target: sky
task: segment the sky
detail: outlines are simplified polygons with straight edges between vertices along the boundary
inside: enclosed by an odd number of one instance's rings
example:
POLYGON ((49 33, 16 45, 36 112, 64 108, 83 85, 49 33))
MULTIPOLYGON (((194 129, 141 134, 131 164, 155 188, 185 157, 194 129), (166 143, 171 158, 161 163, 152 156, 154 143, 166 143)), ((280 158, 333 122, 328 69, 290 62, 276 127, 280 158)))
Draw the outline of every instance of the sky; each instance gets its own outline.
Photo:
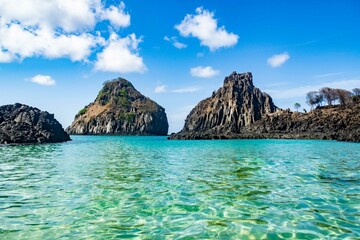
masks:
POLYGON ((277 107, 294 109, 294 103, 301 103, 301 109, 310 107, 305 103, 305 93, 325 86, 350 90, 360 85, 360 0, 298 1, 276 0, 157 0, 153 1, 143 0, 106 1, 94 0, 0 0, 0 105, 22 103, 53 113, 64 128, 70 125, 78 111, 95 99, 104 82, 119 77, 127 78, 142 94, 149 97, 165 108, 169 122, 169 133, 181 130, 188 112, 200 101, 222 86, 224 78, 234 72, 252 72, 254 85, 271 95, 277 107))

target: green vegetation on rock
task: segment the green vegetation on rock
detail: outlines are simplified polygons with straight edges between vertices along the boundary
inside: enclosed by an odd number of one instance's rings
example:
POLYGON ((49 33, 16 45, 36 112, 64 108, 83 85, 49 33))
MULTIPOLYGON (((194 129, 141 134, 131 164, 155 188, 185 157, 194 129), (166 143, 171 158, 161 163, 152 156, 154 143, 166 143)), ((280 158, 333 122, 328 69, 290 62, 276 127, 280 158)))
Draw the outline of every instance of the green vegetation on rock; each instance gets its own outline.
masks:
POLYGON ((78 115, 82 115, 86 113, 87 109, 85 108, 81 109, 78 113, 78 115))

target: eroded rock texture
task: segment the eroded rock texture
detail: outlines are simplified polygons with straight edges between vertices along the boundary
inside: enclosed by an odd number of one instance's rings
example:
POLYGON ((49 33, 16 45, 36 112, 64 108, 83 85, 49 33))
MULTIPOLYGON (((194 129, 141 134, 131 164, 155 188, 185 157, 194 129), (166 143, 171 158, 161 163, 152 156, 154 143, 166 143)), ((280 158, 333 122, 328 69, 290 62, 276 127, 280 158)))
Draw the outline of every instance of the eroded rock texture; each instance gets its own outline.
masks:
POLYGON ((168 131, 168 123, 165 109, 147 97, 143 96, 140 92, 136 90, 130 82, 122 78, 118 78, 111 81, 106 82, 93 103, 90 104, 83 109, 75 116, 75 120, 67 130, 68 134, 72 134, 127 135, 166 135, 168 131))
POLYGON ((17 103, 13 105, 0 106, 0 144, 25 143, 49 143, 62 142, 70 140, 69 135, 64 130, 59 122, 55 119, 53 114, 22 104, 17 103))
POLYGON ((213 93, 211 97, 201 101, 190 113, 185 120, 185 125, 183 129, 180 133, 170 136, 174 139, 188 139, 214 137, 224 135, 231 135, 235 133, 239 133, 243 128, 249 126, 260 119, 267 114, 275 112, 277 108, 268 94, 262 92, 257 88, 253 84, 252 74, 248 72, 240 74, 233 72, 230 76, 226 77, 223 85, 220 89, 213 93))

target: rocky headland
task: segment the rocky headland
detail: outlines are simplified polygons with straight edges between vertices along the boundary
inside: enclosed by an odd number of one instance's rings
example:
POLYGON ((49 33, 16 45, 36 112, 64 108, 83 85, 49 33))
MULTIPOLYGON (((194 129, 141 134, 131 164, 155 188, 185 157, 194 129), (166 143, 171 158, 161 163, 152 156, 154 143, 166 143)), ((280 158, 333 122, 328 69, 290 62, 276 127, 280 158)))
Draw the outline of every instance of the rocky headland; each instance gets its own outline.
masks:
POLYGON ((178 133, 170 135, 169 139, 233 139, 242 138, 251 139, 264 138, 287 139, 325 139, 360 142, 360 102, 355 102, 345 106, 329 106, 317 108, 307 113, 292 112, 289 110, 283 110, 275 106, 271 98, 268 94, 261 92, 258 88, 254 87, 251 73, 247 73, 239 74, 235 72, 224 79, 224 85, 210 97, 200 102, 190 113, 186 118, 184 128, 178 133))
POLYGON ((103 87, 96 98, 94 102, 89 104, 76 115, 74 121, 66 130, 69 134, 88 135, 86 134, 95 135, 167 135, 168 131, 168 123, 165 109, 152 100, 146 97, 136 90, 130 82, 122 78, 118 78, 111 81, 105 82, 103 87))
POLYGON ((68 134, 64 130, 59 122, 54 117, 54 115, 36 108, 17 103, 13 105, 5 105, 0 107, 0 144, 36 143, 49 143, 62 142, 71 140, 68 134))

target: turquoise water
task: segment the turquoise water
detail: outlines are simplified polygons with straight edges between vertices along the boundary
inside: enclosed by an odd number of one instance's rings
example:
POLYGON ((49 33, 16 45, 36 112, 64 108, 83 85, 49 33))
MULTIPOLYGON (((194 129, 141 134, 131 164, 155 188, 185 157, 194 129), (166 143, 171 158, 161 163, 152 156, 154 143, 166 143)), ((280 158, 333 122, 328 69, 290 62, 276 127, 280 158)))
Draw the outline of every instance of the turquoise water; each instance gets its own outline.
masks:
POLYGON ((360 239, 360 144, 329 141, 283 140, 168 141, 163 137, 127 137, 73 136, 73 142, 57 144, 0 147, 0 239, 117 239, 121 238, 136 239, 335 239, 360 239))

